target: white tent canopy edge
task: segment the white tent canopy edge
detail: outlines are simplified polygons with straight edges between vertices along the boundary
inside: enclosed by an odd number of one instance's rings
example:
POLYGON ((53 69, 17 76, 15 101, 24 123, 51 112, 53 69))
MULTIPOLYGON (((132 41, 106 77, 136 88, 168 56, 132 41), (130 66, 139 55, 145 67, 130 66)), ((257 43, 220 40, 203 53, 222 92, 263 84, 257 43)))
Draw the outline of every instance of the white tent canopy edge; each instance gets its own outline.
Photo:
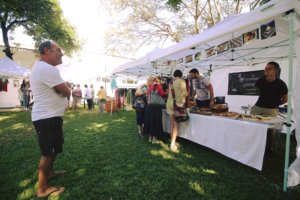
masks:
POLYGON ((288 18, 283 14, 294 9, 299 10, 300 6, 298 0, 287 0, 285 1, 275 0, 264 5, 248 13, 232 16, 227 18, 211 28, 197 35, 179 43, 164 49, 160 49, 150 52, 144 57, 135 61, 125 64, 115 70, 116 75, 142 76, 171 74, 174 69, 188 70, 195 67, 202 71, 210 68, 217 69, 229 66, 244 66, 255 65, 261 63, 265 63, 266 61, 287 58, 288 54, 288 18), (276 20, 276 37, 271 37, 264 40, 257 40, 223 53, 209 57, 205 57, 199 61, 187 63, 177 64, 176 67, 164 66, 155 66, 155 63, 176 60, 200 51, 204 54, 204 50, 221 44, 229 40, 237 37, 248 31, 259 28, 263 23, 267 23, 271 20, 276 20))
POLYGON ((196 47, 204 43, 212 41, 219 38, 222 38, 226 35, 234 33, 244 29, 248 29, 254 25, 260 24, 274 19, 276 17, 280 16, 286 12, 295 9, 300 11, 300 4, 298 0, 284 0, 286 1, 278 0, 274 0, 250 12, 229 17, 219 23, 215 26, 197 35, 179 43, 170 47, 156 51, 151 56, 151 61, 156 61, 158 60, 179 52, 196 47), (226 23, 229 22, 230 26, 226 23))
POLYGON ((17 77, 28 77, 30 73, 30 70, 26 68, 19 65, 9 58, 8 57, 4 57, 0 59, 0 74, 1 76, 12 77, 16 78, 17 77))

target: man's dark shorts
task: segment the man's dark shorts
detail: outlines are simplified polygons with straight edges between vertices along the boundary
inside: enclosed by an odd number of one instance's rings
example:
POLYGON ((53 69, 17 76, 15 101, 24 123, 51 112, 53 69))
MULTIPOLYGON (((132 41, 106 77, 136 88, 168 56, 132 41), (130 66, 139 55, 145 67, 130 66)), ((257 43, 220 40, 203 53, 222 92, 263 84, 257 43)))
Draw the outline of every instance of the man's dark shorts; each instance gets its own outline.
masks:
POLYGON ((64 142, 63 131, 63 121, 62 117, 53 117, 51 118, 34 121, 33 124, 37 133, 38 140, 42 156, 46 156, 51 155, 55 155, 62 152, 62 147, 64 142))

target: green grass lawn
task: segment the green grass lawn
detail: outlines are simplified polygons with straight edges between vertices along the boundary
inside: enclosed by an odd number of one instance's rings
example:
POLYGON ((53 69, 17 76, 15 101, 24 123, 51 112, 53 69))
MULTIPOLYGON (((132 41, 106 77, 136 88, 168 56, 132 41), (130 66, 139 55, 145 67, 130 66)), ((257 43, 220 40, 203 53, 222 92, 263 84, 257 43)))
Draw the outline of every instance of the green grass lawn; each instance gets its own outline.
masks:
MULTIPOLYGON (((66 191, 58 197, 51 199, 108 199, 166 199, 170 200, 211 199, 231 199, 251 200, 266 199, 270 200, 279 199, 300 199, 300 186, 289 190, 285 194, 282 190, 284 159, 284 146, 279 147, 274 155, 265 160, 263 170, 259 171, 239 163, 205 147, 183 139, 178 140, 181 147, 179 153, 169 151, 169 139, 167 134, 163 139, 163 143, 157 144, 150 144, 147 139, 138 137, 135 122, 135 111, 124 111, 112 116, 107 113, 100 116, 95 111, 89 112, 81 110, 76 112, 70 111, 65 114, 64 121, 65 143, 63 153, 59 155, 55 167, 60 170, 67 170, 67 174, 62 177, 50 180, 50 185, 66 187, 66 191)), ((0 113, 0 199, 36 199, 37 179, 37 169, 40 155, 35 132, 32 125, 29 112, 0 113)), ((295 159, 295 141, 292 140, 290 161, 295 159)))

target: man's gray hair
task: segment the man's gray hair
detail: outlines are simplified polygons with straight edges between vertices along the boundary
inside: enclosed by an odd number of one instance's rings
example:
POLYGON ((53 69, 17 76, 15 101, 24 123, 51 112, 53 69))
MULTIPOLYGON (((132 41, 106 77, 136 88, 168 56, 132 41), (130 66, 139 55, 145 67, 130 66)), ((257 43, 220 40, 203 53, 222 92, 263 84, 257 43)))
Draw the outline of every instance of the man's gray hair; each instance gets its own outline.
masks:
POLYGON ((46 53, 45 52, 44 49, 47 48, 47 49, 51 49, 52 41, 44 41, 46 42, 42 42, 39 47, 38 49, 40 54, 42 55, 46 53))

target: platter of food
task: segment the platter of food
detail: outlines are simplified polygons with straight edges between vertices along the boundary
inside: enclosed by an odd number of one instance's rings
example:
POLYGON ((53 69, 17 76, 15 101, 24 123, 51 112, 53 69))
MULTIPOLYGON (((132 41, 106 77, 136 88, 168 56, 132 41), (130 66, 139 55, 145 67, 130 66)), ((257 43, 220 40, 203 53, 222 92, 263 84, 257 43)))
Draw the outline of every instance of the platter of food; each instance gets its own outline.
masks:
POLYGON ((215 104, 210 106, 210 110, 213 112, 219 113, 228 112, 228 105, 226 104, 215 104))
POLYGON ((246 114, 242 114, 240 117, 240 119, 247 121, 258 122, 264 123, 265 122, 270 122, 272 118, 271 116, 263 115, 258 115, 246 114))
POLYGON ((239 118, 241 114, 236 112, 221 112, 217 113, 213 113, 214 117, 215 116, 223 117, 233 119, 237 119, 239 118))
POLYGON ((208 116, 212 115, 212 113, 209 108, 200 108, 195 106, 190 108, 190 113, 205 115, 210 115, 208 116))

